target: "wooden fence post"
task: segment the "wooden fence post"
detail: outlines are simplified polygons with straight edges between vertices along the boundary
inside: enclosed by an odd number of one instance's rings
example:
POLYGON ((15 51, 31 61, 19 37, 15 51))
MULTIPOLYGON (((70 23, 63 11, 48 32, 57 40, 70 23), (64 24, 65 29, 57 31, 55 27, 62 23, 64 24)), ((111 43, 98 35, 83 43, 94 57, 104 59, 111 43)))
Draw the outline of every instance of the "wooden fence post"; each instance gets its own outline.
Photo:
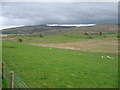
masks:
POLYGON ((10 73, 10 89, 13 90, 14 86, 14 72, 12 70, 10 73))
POLYGON ((3 61, 2 63, 2 78, 4 81, 5 77, 5 65, 3 61))

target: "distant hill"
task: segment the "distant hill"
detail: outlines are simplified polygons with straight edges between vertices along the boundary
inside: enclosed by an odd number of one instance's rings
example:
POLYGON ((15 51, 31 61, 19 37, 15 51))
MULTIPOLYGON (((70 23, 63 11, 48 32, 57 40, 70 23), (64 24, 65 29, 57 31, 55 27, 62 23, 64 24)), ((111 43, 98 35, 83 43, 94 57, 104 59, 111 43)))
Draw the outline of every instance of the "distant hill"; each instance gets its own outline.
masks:
POLYGON ((44 25, 38 25, 34 26, 30 26, 18 27, 14 28, 4 29, 2 31, 3 34, 32 34, 38 32, 40 32, 48 30, 61 29, 68 28, 70 27, 52 27, 44 25))
POLYGON ((92 33, 97 33, 101 32, 106 33, 118 33, 118 25, 108 24, 100 24, 93 26, 79 27, 67 28, 63 29, 59 29, 55 30, 56 29, 52 30, 49 30, 41 32, 42 33, 46 35, 62 34, 66 34, 79 33, 83 33, 87 32, 92 33))
POLYGON ((31 26, 27 26, 14 28, 6 29, 2 30, 2 33, 5 34, 28 34, 41 33, 47 35, 60 34, 75 33, 81 33, 88 32, 95 33, 99 32, 112 33, 117 33, 118 31, 118 25, 112 24, 98 24, 94 26, 79 27, 63 27, 59 26, 58 28, 58 26, 54 27, 43 25, 31 26))

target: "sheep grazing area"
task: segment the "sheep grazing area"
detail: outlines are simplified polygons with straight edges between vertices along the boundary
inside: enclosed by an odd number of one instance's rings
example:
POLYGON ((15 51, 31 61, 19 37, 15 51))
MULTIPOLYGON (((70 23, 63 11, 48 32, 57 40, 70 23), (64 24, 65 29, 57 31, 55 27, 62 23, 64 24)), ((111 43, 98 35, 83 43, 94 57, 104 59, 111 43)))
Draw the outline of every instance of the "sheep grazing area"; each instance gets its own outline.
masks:
MULTIPOLYGON (((67 50, 63 48, 45 47, 41 46, 37 46, 31 45, 27 43, 27 38, 29 37, 24 37, 22 38, 23 42, 16 42, 16 40, 3 40, 2 53, 2 58, 5 63, 24 81, 29 88, 117 88, 118 86, 118 55, 114 53, 109 53, 95 52, 75 50, 67 50)), ((48 40, 54 40, 50 42, 52 42, 62 40, 64 41, 67 40, 59 37, 56 37, 56 39, 52 39, 45 37, 42 38, 40 38, 41 41, 46 42, 50 41, 48 40)), ((32 43, 38 40, 39 42, 39 40, 34 38, 31 38, 30 43, 31 41, 32 43), (32 39, 35 39, 35 41, 32 41, 32 39)), ((76 41, 79 40, 74 38, 70 40, 70 36, 68 39, 71 41, 76 41)), ((5 86, 5 82, 7 82, 8 81, 4 81, 4 88, 5 86)), ((112 47, 112 45, 108 47, 112 47)), ((99 38, 100 37, 96 38, 99 39, 99 38)))

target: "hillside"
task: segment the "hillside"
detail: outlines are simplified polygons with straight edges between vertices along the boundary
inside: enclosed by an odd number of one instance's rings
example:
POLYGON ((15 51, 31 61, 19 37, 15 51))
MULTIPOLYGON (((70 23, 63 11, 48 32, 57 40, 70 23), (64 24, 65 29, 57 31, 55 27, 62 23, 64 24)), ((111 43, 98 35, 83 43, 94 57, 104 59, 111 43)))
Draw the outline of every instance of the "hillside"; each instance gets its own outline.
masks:
POLYGON ((89 33, 97 33, 101 32, 106 33, 118 33, 118 25, 108 24, 100 24, 93 26, 79 27, 67 28, 63 29, 59 29, 49 30, 41 32, 42 33, 45 35, 49 35, 62 34, 71 34, 75 33, 75 34, 88 32, 89 33))
POLYGON ((36 32, 40 32, 48 30, 61 29, 68 28, 70 27, 52 27, 44 25, 38 25, 34 26, 30 26, 18 27, 14 28, 4 29, 2 31, 3 34, 32 34, 36 32))
POLYGON ((42 33, 46 35, 62 34, 79 33, 83 33, 88 32, 95 33, 99 32, 112 33, 117 33, 118 31, 118 25, 108 24, 99 24, 94 26, 80 27, 59 27, 61 26, 57 27, 52 27, 43 25, 33 26, 28 26, 15 28, 5 29, 1 32, 4 34, 31 34, 38 33, 42 33))

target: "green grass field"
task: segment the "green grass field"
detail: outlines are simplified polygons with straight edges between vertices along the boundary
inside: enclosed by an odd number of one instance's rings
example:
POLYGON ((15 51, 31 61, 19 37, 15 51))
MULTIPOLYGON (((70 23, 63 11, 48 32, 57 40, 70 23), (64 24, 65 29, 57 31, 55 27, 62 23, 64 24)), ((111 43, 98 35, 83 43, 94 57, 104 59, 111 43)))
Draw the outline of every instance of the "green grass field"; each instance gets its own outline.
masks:
MULTIPOLYGON (((51 48, 35 46, 30 45, 13 41, 9 41, 5 40, 7 41, 3 41, 3 45, 2 50, 3 48, 2 56, 3 60, 16 74, 20 76, 23 81, 27 84, 29 88, 117 88, 118 86, 118 56, 114 54, 105 54, 99 53, 85 52, 69 50, 51 48), (107 58, 107 56, 109 56, 113 58, 111 59, 107 58), (103 56, 104 58, 101 57, 103 56)), ((57 42, 57 39, 53 39, 57 42)), ((63 39, 64 38, 60 39, 63 40, 63 39)), ((55 37, 58 38, 60 37, 55 37)))

